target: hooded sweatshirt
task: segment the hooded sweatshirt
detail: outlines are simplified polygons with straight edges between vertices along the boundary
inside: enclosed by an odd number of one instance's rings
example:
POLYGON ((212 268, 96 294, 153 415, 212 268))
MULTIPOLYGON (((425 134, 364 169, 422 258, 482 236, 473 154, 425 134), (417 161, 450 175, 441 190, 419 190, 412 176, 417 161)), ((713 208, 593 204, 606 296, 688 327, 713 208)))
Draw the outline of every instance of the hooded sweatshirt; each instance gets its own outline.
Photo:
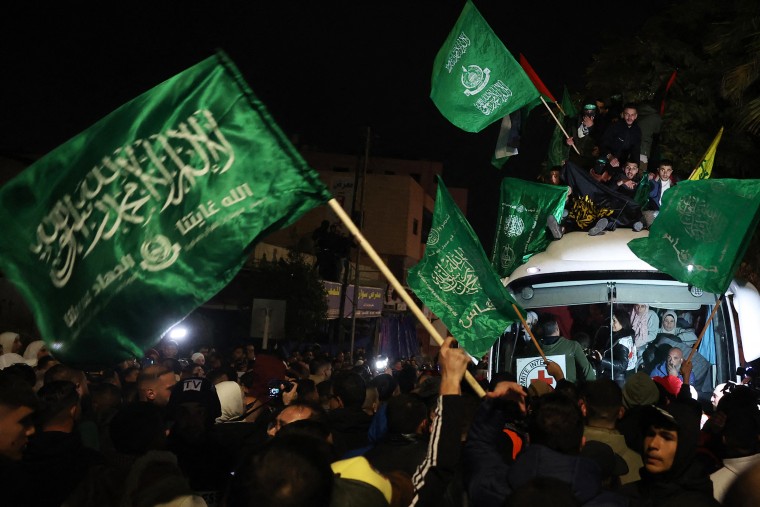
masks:
MULTIPOLYGON (((657 474, 649 473, 644 466, 640 471, 641 480, 624 487, 624 493, 639 500, 641 506, 664 507, 678 507, 682 506, 697 507, 719 506, 713 497, 712 484, 708 475, 699 462, 695 460, 699 433, 701 412, 698 407, 688 403, 676 402, 667 407, 667 411, 677 422, 678 443, 672 467, 669 471, 657 474)), ((642 417, 642 423, 647 424, 647 415, 642 417)))

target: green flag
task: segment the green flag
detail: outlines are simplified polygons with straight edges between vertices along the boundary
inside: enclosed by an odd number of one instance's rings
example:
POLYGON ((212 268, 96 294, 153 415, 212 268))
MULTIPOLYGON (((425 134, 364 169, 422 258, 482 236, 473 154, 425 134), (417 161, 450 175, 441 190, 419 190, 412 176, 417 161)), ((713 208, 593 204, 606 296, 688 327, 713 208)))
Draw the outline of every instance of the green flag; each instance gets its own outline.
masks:
POLYGON ((458 20, 435 58, 432 76, 431 98, 440 111, 451 123, 468 132, 477 132, 535 100, 539 93, 524 71, 486 22, 472 3, 468 0, 458 20))
MULTIPOLYGON (((562 166, 567 159, 570 148, 566 143, 565 135, 559 126, 555 125, 553 133, 550 141, 547 159, 547 169, 550 170, 555 167, 562 166)), ((557 117, 561 124, 564 124, 566 118, 574 118, 577 114, 577 112, 566 86, 564 86, 563 93, 562 106, 561 111, 557 113, 557 117)))
POLYGON ((501 186, 501 196, 494 248, 492 254, 492 265, 500 277, 508 277, 516 267, 525 262, 534 254, 544 251, 552 240, 547 230, 547 219, 551 214, 560 223, 568 192, 568 187, 530 182, 514 178, 503 178, 501 186))
POLYGON ((665 193, 659 214, 653 223, 648 238, 634 239, 628 243, 630 249, 640 258, 654 267, 680 281, 717 294, 724 294, 745 252, 760 217, 760 180, 709 179, 697 181, 684 181, 673 187, 665 193))
MULTIPOLYGON (((566 143, 566 139, 564 134, 559 126, 555 125, 549 145, 547 156, 547 170, 562 166, 568 157, 569 147, 566 143)), ((557 112, 557 118, 561 124, 565 122, 565 115, 561 112, 557 112)))
POLYGON ((575 106, 568 90, 566 86, 564 86, 563 89, 562 108, 566 116, 572 118, 576 117, 578 114, 577 108, 575 106))
POLYGON ((644 172, 641 176, 640 180, 635 192, 633 200, 639 205, 642 210, 645 210, 648 204, 649 200, 649 194, 652 187, 652 183, 648 176, 647 172, 644 172))
POLYGON ((511 323, 518 319, 512 306, 515 302, 496 274, 489 262, 476 235, 446 189, 442 180, 438 176, 438 188, 432 225, 423 259, 415 266, 409 270, 407 282, 421 301, 427 305, 443 322, 466 351, 476 358, 482 356, 511 323))
POLYGON ((287 140, 227 57, 220 53, 179 74, 124 105, 29 167, 0 190, 0 226, 5 238, 0 244, 0 268, 22 293, 32 311, 44 340, 57 358, 75 364, 112 364, 122 359, 142 355, 162 334, 226 285, 244 264, 256 239, 293 222, 305 212, 331 198, 323 184, 287 140))

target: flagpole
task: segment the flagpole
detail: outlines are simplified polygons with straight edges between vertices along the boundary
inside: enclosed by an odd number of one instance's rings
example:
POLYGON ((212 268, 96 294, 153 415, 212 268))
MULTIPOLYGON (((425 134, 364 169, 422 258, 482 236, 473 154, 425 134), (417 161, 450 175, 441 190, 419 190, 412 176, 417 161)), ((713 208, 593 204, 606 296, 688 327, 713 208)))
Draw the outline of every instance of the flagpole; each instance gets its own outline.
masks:
MULTIPOLYGON (((358 245, 363 249, 394 288, 397 294, 401 297, 418 320, 429 333, 439 346, 443 345, 444 340, 423 313, 405 289, 382 260, 368 241, 363 236, 351 219, 345 212, 335 198, 328 200, 328 205, 343 223, 353 236, 358 245)), ((479 397, 484 397, 486 393, 480 385, 468 371, 465 374, 465 379, 479 397)))
POLYGON ((720 305, 721 300, 723 296, 722 294, 716 301, 713 309, 701 332, 690 353, 686 361, 690 361, 697 350, 703 338, 708 327, 716 313, 720 305))
POLYGON ((513 303, 512 305, 515 312, 518 316, 523 326, 528 333, 532 341, 545 363, 547 362, 547 359, 535 336, 515 304, 513 303))
MULTIPOLYGON (((570 137, 556 116, 550 108, 547 103, 542 96, 539 96, 542 102, 553 118, 557 125, 561 130, 567 139, 571 138, 570 137)), ((572 145, 577 154, 580 155, 578 148, 573 143, 572 145)))

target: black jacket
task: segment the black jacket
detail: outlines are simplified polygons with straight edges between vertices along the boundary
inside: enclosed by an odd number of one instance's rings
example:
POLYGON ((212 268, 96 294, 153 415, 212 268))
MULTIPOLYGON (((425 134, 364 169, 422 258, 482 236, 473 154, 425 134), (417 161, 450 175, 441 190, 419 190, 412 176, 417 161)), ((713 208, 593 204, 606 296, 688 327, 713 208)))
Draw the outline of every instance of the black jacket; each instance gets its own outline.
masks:
POLYGON ((535 477, 552 477, 563 481, 571 485, 573 492, 582 505, 593 506, 609 506, 628 505, 627 499, 601 489, 601 472, 595 463, 583 457, 563 454, 541 445, 535 444, 531 445, 512 462, 510 457, 498 452, 499 440, 503 437, 502 430, 507 420, 506 406, 497 401, 486 400, 481 406, 470 429, 465 449, 465 466, 471 475, 468 486, 470 503, 479 507, 501 507, 512 491, 535 477))

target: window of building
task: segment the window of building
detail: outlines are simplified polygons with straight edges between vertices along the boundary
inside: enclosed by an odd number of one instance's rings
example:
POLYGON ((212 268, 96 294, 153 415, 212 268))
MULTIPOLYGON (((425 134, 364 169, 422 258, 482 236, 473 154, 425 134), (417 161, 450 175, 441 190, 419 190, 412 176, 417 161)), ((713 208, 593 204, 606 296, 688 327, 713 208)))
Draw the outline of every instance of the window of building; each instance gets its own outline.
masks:
POLYGON ((426 244, 428 239, 428 236, 432 227, 432 223, 433 215, 432 211, 423 208, 422 226, 421 237, 421 241, 426 244))

